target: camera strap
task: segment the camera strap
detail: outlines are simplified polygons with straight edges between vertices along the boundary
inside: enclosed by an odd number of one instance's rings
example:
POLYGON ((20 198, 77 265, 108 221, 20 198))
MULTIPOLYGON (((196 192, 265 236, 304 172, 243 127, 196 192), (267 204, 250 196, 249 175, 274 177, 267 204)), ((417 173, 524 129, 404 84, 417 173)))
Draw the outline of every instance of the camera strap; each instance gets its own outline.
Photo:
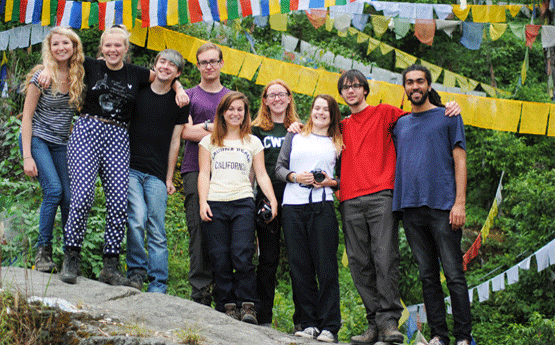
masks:
POLYGON ((323 211, 324 204, 323 206, 323 204, 326 200, 326 194, 325 187, 322 187, 323 192, 322 195, 322 203, 320 208, 318 209, 320 210, 316 210, 313 204, 312 197, 312 193, 314 189, 315 188, 311 188, 310 190, 309 197, 309 203, 314 213, 319 214, 323 211))

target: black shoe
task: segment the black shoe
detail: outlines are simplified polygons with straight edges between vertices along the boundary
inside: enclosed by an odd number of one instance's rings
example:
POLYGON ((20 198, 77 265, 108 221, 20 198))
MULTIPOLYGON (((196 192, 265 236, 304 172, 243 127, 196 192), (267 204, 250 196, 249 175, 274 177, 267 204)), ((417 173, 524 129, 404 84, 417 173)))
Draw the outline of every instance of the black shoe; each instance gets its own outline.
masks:
POLYGON ((40 246, 38 247, 35 259, 35 268, 37 271, 49 273, 57 271, 57 266, 52 260, 52 245, 46 246, 40 246))
POLYGON ((119 264, 119 255, 112 255, 108 256, 103 256, 103 268, 100 273, 98 279, 99 281, 110 285, 119 286, 132 286, 130 280, 120 271, 119 264))
POLYGON ((144 282, 143 276, 140 274, 133 274, 129 277, 130 285, 130 286, 139 290, 142 290, 144 282))
POLYGON ((62 269, 60 273, 60 278, 63 282, 72 284, 76 284, 77 277, 80 273, 80 251, 77 249, 66 249, 64 255, 64 259, 62 269))

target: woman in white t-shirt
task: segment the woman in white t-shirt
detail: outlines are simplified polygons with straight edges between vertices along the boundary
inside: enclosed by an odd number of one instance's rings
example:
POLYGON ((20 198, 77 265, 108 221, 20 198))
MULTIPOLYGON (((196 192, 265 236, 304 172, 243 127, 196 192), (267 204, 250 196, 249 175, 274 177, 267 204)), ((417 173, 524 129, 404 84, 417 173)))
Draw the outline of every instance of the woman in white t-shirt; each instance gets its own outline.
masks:
POLYGON ((214 276, 216 309, 244 322, 257 324, 255 306, 258 302, 256 287, 255 269, 252 261, 255 249, 254 243, 255 235, 255 208, 253 188, 249 177, 252 167, 259 185, 271 204, 272 220, 277 214, 277 202, 270 179, 265 168, 263 146, 259 139, 250 134, 250 117, 247 97, 239 92, 230 92, 221 100, 216 112, 213 133, 203 138, 199 143, 199 173, 198 182, 200 213, 202 221, 202 230, 205 237, 211 261, 214 267, 214 276))
POLYGON ((339 126, 340 120, 340 113, 337 103, 331 95, 319 95, 314 99, 311 109, 311 116, 300 134, 288 133, 282 146, 276 166, 276 176, 287 183, 283 197, 282 224, 289 260, 293 292, 296 297, 296 314, 303 330, 295 332, 296 336, 312 338, 325 342, 337 342, 337 334, 341 326, 337 255, 339 230, 334 205, 332 188, 338 188, 339 181, 333 178, 336 163, 342 148, 342 140, 339 126))

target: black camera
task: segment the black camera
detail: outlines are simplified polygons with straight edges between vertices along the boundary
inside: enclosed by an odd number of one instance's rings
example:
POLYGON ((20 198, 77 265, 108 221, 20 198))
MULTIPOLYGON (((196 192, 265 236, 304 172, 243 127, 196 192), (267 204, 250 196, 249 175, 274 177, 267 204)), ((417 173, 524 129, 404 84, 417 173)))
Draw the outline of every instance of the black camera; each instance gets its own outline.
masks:
POLYGON ((313 174, 315 182, 320 183, 323 181, 324 181, 325 177, 326 177, 323 171, 324 170, 319 169, 315 169, 310 172, 313 174))
POLYGON ((257 206, 256 213, 256 217, 257 223, 262 224, 267 224, 272 218, 272 211, 270 203, 267 198, 263 198, 265 199, 260 200, 257 206))

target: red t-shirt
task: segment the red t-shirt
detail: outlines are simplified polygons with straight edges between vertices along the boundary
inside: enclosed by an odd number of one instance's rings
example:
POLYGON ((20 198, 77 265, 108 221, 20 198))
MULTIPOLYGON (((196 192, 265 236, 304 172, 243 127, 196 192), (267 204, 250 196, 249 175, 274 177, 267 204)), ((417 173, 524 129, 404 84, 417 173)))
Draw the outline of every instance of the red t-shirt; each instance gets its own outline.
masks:
POLYGON ((407 113, 396 107, 386 104, 381 104, 377 106, 368 106, 360 112, 353 114, 342 121, 342 128, 343 140, 345 147, 342 152, 340 199, 343 201, 389 189, 394 189, 394 181, 396 154, 391 131, 399 117, 407 113))

